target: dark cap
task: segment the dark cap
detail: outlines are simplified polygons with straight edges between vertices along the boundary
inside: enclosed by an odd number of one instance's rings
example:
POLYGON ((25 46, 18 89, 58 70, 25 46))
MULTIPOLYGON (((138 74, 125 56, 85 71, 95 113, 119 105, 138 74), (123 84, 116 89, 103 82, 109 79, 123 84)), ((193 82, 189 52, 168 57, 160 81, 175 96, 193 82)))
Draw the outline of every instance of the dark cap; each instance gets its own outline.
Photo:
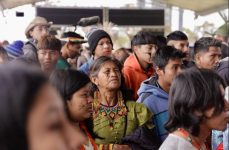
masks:
POLYGON ((76 43, 83 44, 81 43, 86 43, 87 41, 83 39, 85 38, 81 36, 81 35, 74 32, 66 32, 64 33, 63 34, 61 40, 68 42, 76 43))
POLYGON ((99 29, 95 29, 93 30, 86 35, 86 36, 88 39, 89 48, 91 52, 94 52, 98 43, 100 39, 104 38, 108 38, 110 41, 112 45, 113 48, 113 44, 111 38, 109 34, 103 30, 99 29))

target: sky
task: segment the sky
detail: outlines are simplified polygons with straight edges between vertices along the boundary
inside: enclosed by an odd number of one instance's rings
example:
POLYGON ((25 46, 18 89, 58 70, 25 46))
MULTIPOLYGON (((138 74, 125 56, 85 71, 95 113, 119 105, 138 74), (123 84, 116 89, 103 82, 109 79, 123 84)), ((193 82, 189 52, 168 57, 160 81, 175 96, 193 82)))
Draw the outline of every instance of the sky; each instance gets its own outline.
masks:
MULTIPOLYGON (((32 5, 25 5, 10 9, 3 11, 5 12, 0 13, 0 31, 1 35, 0 37, 0 41, 6 39, 11 42, 15 40, 20 40, 18 39, 25 41, 27 40, 24 34, 25 29, 29 22, 34 18, 36 14, 35 9, 32 5), (16 15, 15 15, 17 11, 22 12, 24 12, 24 17, 16 17, 16 15)), ((94 1, 88 0, 63 0, 65 1, 57 0, 51 0, 60 7, 60 6, 64 7, 68 6, 93 7, 109 7, 118 8, 123 7, 123 6, 128 4, 133 6, 133 8, 136 4, 136 0, 124 0, 126 1, 120 0, 109 0, 111 1, 105 0, 92 0, 94 1)), ((206 21, 215 25, 216 28, 220 26, 224 23, 223 19, 218 15, 220 14, 215 13, 205 16, 199 16, 196 20, 195 17, 194 12, 189 10, 184 10, 183 21, 183 26, 193 31, 195 26, 201 25, 202 24, 206 21)), ((177 7, 173 7, 172 12, 172 25, 171 27, 172 31, 177 30, 178 30, 178 9, 177 7)), ((147 5, 149 6, 148 1, 150 0, 146 0, 147 5)), ((43 1, 38 4, 42 5, 43 1)))

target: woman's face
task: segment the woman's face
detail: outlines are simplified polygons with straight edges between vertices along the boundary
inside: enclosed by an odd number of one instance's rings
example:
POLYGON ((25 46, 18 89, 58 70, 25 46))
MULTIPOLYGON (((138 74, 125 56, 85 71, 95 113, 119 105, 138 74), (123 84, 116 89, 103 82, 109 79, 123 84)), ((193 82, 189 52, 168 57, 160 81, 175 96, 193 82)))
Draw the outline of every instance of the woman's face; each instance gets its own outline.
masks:
MULTIPOLYGON (((228 122, 229 124, 229 113, 228 115, 229 109, 229 103, 225 100, 224 99, 225 105, 224 109, 220 114, 216 115, 213 115, 214 113, 215 108, 211 108, 209 109, 205 112, 205 116, 207 116, 206 122, 205 122, 207 127, 210 129, 219 130, 221 131, 226 129, 227 125, 228 122)), ((224 98, 224 89, 222 85, 220 85, 220 88, 223 96, 224 98)))
POLYGON ((67 101, 67 104, 70 115, 73 120, 79 122, 77 121, 82 121, 91 117, 92 111, 92 100, 93 100, 90 94, 90 82, 83 87, 74 93, 71 99, 72 100, 67 101))
POLYGON ((40 89, 35 98, 35 102, 32 107, 29 113, 27 123, 27 131, 29 147, 30 150, 79 150, 82 145, 85 141, 85 138, 81 132, 77 129, 68 121, 64 112, 64 107, 59 95, 57 93, 54 88, 47 84, 40 89))
POLYGON ((104 38, 100 39, 96 47, 95 52, 95 58, 98 58, 102 56, 111 56, 112 52, 112 46, 111 42, 109 38, 104 38))
POLYGON ((115 90, 119 89, 119 88, 121 84, 121 73, 119 69, 115 63, 110 61, 104 63, 99 71, 97 76, 91 80, 94 82, 92 83, 96 84, 99 89, 104 88, 102 89, 111 90, 115 90))

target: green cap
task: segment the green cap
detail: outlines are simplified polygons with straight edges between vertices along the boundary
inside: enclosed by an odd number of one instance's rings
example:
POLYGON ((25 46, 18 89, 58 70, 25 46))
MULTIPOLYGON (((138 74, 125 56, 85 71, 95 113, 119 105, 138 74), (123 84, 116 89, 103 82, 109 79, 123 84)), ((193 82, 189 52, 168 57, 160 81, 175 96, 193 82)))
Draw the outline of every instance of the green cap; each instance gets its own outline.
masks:
POLYGON ((229 24, 229 23, 226 23, 224 24, 217 29, 214 34, 221 35, 225 37, 229 36, 228 34, 229 34, 228 30, 229 24))

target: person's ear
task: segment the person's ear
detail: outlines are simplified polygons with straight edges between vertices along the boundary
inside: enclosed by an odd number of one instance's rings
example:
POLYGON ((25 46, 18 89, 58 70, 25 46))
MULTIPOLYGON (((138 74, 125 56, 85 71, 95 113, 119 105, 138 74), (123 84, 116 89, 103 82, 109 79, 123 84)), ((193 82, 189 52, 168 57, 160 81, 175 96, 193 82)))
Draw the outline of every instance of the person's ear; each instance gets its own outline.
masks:
POLYGON ((90 77, 92 83, 94 83, 97 87, 99 85, 97 77, 90 77))
POLYGON ((199 117, 203 116, 203 113, 197 110, 196 111, 195 109, 194 114, 199 117))
POLYGON ((133 46, 133 52, 138 52, 136 51, 140 48, 138 47, 140 46, 137 45, 133 46))
POLYGON ((204 112, 204 114, 207 118, 211 118, 213 116, 214 112, 215 109, 213 108, 211 108, 207 110, 204 112))
POLYGON ((67 100, 66 103, 67 101, 67 107, 69 108, 71 105, 71 100, 67 100))
POLYGON ((33 30, 32 28, 29 32, 29 34, 33 39, 33 30))
POLYGON ((202 54, 198 53, 196 54, 195 54, 194 58, 195 62, 197 65, 200 64, 201 60, 201 55, 202 54))
POLYGON ((159 76, 162 76, 164 73, 163 69, 161 69, 158 67, 156 67, 155 72, 156 70, 156 74, 159 76))
POLYGON ((70 49, 71 44, 68 42, 66 44, 67 49, 70 49))

